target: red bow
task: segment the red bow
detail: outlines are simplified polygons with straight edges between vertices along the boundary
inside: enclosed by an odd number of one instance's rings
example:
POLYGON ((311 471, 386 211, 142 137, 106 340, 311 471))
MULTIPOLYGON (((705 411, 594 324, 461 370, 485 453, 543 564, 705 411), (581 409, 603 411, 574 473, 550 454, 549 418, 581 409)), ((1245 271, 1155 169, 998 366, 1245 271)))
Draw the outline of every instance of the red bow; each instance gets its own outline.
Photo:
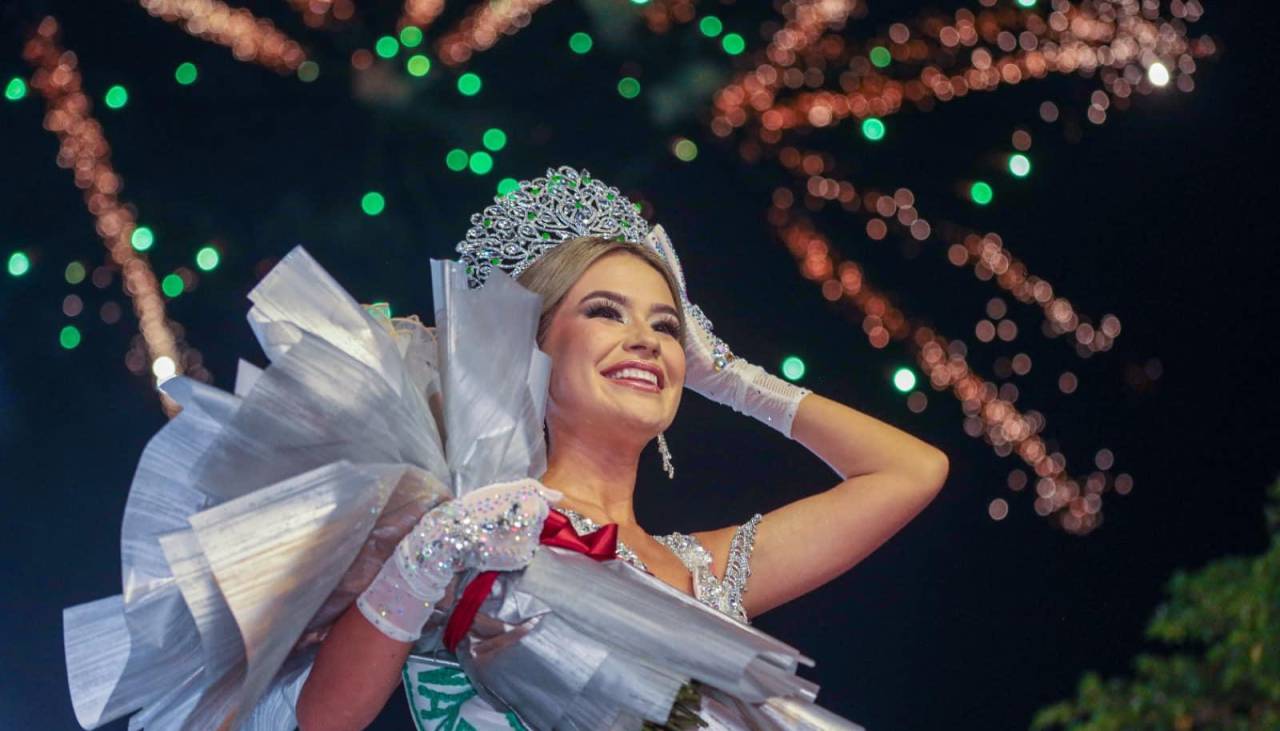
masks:
MULTIPOLYGON (((584 554, 597 561, 609 560, 616 557, 617 534, 617 523, 609 523, 586 535, 579 536, 566 516, 551 509, 544 523, 539 540, 540 544, 564 548, 584 554)), ((465 589, 446 626, 443 638, 443 646, 452 653, 469 630, 481 605, 490 594, 499 572, 495 571, 486 571, 479 574, 465 589)))

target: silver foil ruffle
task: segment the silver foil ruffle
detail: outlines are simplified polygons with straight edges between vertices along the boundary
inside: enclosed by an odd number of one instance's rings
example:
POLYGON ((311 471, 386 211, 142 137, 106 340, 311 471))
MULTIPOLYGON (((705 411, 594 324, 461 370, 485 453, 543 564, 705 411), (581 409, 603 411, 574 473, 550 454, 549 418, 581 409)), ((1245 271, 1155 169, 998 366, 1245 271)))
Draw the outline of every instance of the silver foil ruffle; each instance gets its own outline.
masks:
MULTIPOLYGON (((184 729, 235 728, 273 730, 293 727, 293 705, 308 670, 315 644, 369 582, 396 544, 429 508, 452 495, 457 480, 444 450, 446 428, 458 444, 488 444, 468 454, 468 469, 478 476, 517 473, 546 462, 539 424, 548 367, 532 342, 539 309, 534 297, 512 283, 443 302, 435 314, 445 329, 468 331, 477 322, 495 323, 494 340, 456 338, 452 351, 416 319, 391 320, 361 306, 301 247, 296 247, 252 290, 248 320, 271 363, 264 370, 241 361, 232 394, 181 376, 160 385, 184 409, 147 443, 131 486, 122 527, 122 594, 64 610, 64 642, 73 708, 82 727, 93 728, 136 711, 129 728, 184 729), (494 418, 496 398, 505 399, 506 419, 494 418), (474 366, 484 358, 491 364, 482 375, 474 366), (523 374, 512 387, 512 372, 523 374)), ((447 278, 452 262, 432 265, 447 278)))

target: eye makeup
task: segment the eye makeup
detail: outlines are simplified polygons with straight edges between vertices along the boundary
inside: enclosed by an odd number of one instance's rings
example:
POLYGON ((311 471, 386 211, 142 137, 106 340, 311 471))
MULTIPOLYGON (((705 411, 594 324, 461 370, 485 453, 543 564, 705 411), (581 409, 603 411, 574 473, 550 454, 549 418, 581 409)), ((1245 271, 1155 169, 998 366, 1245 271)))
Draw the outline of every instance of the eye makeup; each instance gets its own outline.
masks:
MULTIPOLYGON (((584 300, 585 306, 582 312, 588 317, 607 317, 624 324, 628 321, 625 311, 611 300, 603 297, 598 297, 594 300, 584 300)), ((680 331, 679 319, 666 314, 653 323, 654 329, 667 334, 674 338, 679 338, 680 331)))

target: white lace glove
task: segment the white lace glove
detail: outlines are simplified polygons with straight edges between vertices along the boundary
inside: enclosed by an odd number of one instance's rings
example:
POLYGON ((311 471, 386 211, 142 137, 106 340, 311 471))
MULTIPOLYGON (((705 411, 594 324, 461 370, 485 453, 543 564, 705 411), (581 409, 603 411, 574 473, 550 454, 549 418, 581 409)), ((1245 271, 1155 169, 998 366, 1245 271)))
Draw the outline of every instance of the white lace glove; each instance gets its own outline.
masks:
POLYGON ((680 263, 668 236, 660 225, 655 225, 645 240, 668 265, 677 280, 687 328, 685 348, 686 360, 686 387, 711 400, 758 419, 790 438, 792 426, 801 398, 813 392, 779 378, 733 354, 725 343, 714 335, 711 323, 699 307, 690 303, 680 263))
POLYGON ((400 542, 372 583, 357 599, 357 605, 366 619, 387 636, 399 641, 412 642, 419 638, 436 602, 443 596, 455 573, 469 569, 507 571, 522 568, 532 559, 550 504, 560 500, 563 495, 531 478, 487 486, 445 503, 428 512, 400 542))

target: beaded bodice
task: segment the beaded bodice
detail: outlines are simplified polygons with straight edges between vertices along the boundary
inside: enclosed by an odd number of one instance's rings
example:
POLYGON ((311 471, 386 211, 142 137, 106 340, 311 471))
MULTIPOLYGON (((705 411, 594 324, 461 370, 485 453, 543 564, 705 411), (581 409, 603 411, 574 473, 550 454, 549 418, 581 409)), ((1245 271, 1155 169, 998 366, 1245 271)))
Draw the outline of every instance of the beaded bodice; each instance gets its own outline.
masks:
MULTIPOLYGON (((757 514, 736 529, 730 544, 727 566, 723 580, 717 579, 712 569, 712 555, 694 536, 676 532, 654 538, 673 552, 690 572, 693 580, 694 596, 700 602, 745 624, 749 623, 742 601, 750 571, 750 556, 754 546, 756 529, 763 515, 757 514)), ((592 532, 601 527, 596 522, 568 508, 554 508, 568 517, 576 532, 580 535, 592 532)), ((648 573, 648 568, 632 549, 619 539, 617 543, 616 554, 618 558, 648 573)))

